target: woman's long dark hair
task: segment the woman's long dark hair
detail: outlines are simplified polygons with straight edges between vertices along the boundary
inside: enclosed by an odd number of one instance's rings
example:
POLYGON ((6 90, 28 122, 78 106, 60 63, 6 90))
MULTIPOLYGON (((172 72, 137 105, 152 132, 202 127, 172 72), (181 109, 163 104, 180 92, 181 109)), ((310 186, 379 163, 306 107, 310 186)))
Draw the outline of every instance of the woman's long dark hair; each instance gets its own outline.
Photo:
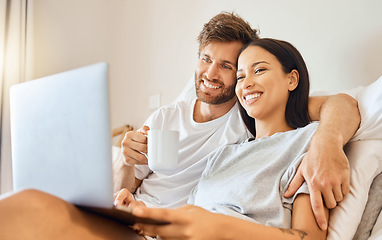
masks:
MULTIPOLYGON (((285 73, 289 73, 294 69, 298 71, 299 75, 299 83, 295 90, 290 92, 285 111, 286 122, 293 128, 303 127, 310 123, 311 121, 308 110, 309 89, 310 87, 308 71, 304 60, 299 51, 291 44, 285 41, 268 38, 263 38, 254 40, 242 48, 240 55, 248 46, 257 46, 262 48, 276 57, 282 66, 285 73)), ((256 137, 255 124, 255 119, 249 116, 243 107, 240 104, 240 110, 242 118, 248 129, 256 137)))

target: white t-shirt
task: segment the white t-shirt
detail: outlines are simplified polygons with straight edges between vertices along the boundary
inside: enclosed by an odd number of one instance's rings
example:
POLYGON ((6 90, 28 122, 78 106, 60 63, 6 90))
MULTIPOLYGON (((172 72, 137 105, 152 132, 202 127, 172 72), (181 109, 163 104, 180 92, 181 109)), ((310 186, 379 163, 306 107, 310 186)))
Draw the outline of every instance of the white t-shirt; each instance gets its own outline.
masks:
POLYGON ((156 207, 175 208, 185 205, 191 191, 197 183, 201 175, 205 168, 207 160, 207 155, 223 145, 241 142, 252 136, 245 126, 239 113, 238 102, 228 113, 217 119, 203 123, 198 123, 193 120, 193 115, 196 99, 186 101, 182 101, 162 107, 152 114, 145 123, 151 129, 161 129, 176 130, 180 131, 179 159, 178 166, 175 170, 167 172, 152 172, 147 165, 136 165, 135 175, 139 179, 143 180, 142 184, 137 190, 135 194, 136 200, 142 201, 149 207, 156 207))

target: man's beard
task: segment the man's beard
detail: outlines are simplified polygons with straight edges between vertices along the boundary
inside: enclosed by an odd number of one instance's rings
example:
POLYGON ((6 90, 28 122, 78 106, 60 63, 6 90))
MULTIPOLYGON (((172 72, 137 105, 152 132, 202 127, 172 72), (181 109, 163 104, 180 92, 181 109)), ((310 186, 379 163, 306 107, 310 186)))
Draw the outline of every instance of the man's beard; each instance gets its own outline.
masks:
POLYGON ((224 103, 229 101, 235 97, 235 84, 229 85, 231 86, 226 86, 223 84, 221 84, 221 92, 219 95, 215 96, 211 96, 211 95, 200 90, 200 85, 203 82, 201 77, 197 77, 196 72, 195 75, 195 82, 196 94, 198 98, 198 100, 212 105, 216 105, 224 103))

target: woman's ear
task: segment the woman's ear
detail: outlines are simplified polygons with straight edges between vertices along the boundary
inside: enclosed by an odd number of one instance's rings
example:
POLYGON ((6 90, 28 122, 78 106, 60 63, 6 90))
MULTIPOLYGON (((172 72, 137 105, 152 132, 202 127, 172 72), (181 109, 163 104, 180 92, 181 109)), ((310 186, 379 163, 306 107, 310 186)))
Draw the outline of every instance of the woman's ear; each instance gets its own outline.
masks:
POLYGON ((289 79, 288 86, 289 84, 288 90, 291 91, 295 90, 297 88, 299 81, 299 74, 297 70, 295 69, 293 69, 289 74, 289 79))

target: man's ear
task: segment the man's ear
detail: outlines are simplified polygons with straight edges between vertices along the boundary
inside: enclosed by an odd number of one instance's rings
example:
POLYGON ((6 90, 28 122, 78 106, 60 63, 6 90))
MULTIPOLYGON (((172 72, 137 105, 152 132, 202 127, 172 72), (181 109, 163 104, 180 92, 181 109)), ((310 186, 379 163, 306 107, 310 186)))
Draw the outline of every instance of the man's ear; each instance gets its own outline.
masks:
POLYGON ((299 74, 297 70, 295 69, 293 69, 289 74, 289 79, 288 86, 289 84, 288 90, 291 91, 295 90, 297 87, 299 83, 299 74))

